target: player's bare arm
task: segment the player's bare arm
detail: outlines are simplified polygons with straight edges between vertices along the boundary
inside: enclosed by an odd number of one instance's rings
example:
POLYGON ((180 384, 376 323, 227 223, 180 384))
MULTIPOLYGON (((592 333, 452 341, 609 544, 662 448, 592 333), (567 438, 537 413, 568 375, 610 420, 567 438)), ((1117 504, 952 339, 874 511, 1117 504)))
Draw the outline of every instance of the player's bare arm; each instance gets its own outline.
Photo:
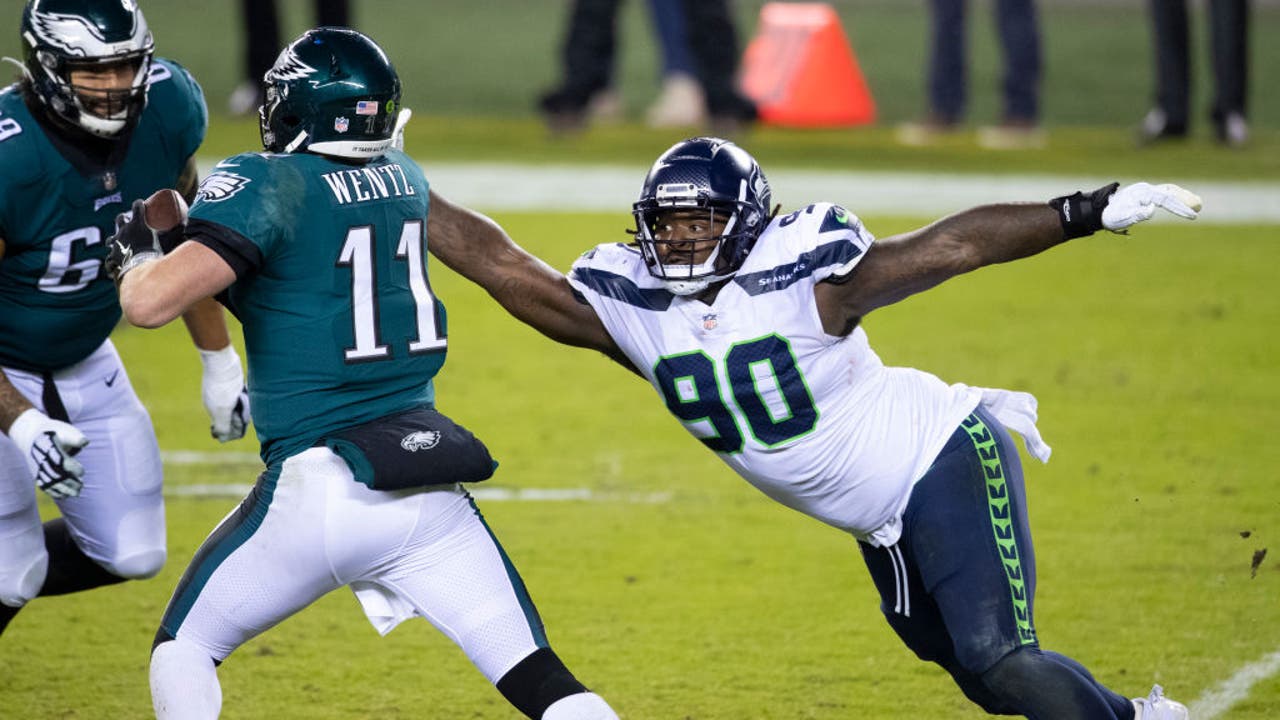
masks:
POLYGON ((487 217, 455 204, 431 192, 427 231, 429 251, 452 269, 485 289, 512 315, 558 342, 597 350, 617 359, 623 357, 590 306, 577 300, 565 276, 513 242, 503 229, 487 217))
MULTIPOLYGON (((211 297, 198 302, 183 314, 183 319, 194 345, 201 350, 210 351, 227 348, 230 344, 230 336, 227 329, 224 313, 220 304, 211 297)), ((188 159, 179 176, 175 188, 188 205, 194 202, 199 182, 198 170, 194 155, 188 159)))
POLYGON ((0 431, 7 433, 16 418, 24 412, 34 406, 11 384, 5 372, 0 369, 0 431))
MULTIPOLYGON (((0 430, 7 432, 13 422, 22 412, 34 406, 14 388, 3 371, 0 369, 0 430)), ((4 258, 5 244, 4 239, 0 236, 0 259, 4 258)))
POLYGON ((188 159, 179 176, 175 188, 178 192, 189 205, 194 203, 199 184, 199 178, 197 165, 194 155, 188 159))
POLYGON ((1202 203, 1197 195, 1175 185, 1139 183, 1121 187, 1116 182, 1089 193, 1077 193, 1042 203, 1015 203, 981 206, 952 215, 923 228, 876 242, 850 274, 819 285, 814 292, 825 331, 838 335, 847 334, 864 314, 935 286, 952 277, 988 265, 1007 262, 1036 254, 1068 240, 1089 235, 1103 229, 1124 234, 1130 226, 1151 218, 1158 207, 1187 220, 1196 218, 1202 203))
POLYGON ((236 280, 234 271, 218 254, 197 242, 185 242, 163 258, 137 265, 121 275, 119 282, 120 303, 128 322, 141 327, 156 328, 170 322, 199 302, 208 299, 230 286, 236 280))
POLYGON ((1046 204, 1002 204, 976 207, 942 219, 920 229, 876 241, 868 250, 866 256, 846 278, 817 285, 815 292, 825 331, 835 335, 846 334, 860 317, 877 308, 892 304, 937 285, 950 278, 987 265, 1010 261, 1038 253, 1063 242, 1065 238, 1057 213, 1046 204))

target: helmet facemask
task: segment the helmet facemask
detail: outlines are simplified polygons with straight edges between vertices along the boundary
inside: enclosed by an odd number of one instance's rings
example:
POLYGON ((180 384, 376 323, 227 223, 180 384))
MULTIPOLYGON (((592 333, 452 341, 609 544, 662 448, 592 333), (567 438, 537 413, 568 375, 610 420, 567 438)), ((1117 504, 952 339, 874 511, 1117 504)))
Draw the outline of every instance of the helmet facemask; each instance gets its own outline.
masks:
POLYGON ((637 227, 635 238, 652 275, 662 280, 667 289, 674 294, 684 296, 698 293, 715 283, 733 276, 744 260, 758 232, 741 231, 743 213, 750 210, 740 204, 701 201, 689 203, 653 204, 637 203, 634 211, 637 227), (662 225, 671 212, 686 211, 685 219, 704 224, 708 231, 706 237, 679 239, 659 237, 666 233, 662 225), (709 254, 699 261, 698 257, 707 250, 707 245, 711 245, 709 254), (713 232, 718 222, 723 227, 719 232, 713 232), (691 217, 696 213, 704 217, 691 217))
MULTIPOLYGON (((78 126, 97 136, 114 137, 136 122, 146 105, 148 85, 147 80, 150 68, 150 53, 140 57, 112 58, 107 61, 80 63, 65 62, 64 74, 59 79, 59 95, 74 111, 78 126), (108 67, 118 63, 127 63, 132 70, 132 79, 128 87, 113 89, 103 89, 85 85, 78 85, 73 82, 73 73, 79 70, 91 71, 108 67)), ((70 113, 60 112, 64 117, 70 113)))

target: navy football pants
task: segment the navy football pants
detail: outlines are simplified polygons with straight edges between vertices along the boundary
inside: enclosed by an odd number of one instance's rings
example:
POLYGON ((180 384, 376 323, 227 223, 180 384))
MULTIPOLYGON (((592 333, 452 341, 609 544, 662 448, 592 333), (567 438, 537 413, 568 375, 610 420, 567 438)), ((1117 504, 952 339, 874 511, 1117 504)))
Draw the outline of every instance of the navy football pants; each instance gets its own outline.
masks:
POLYGON ((881 549, 860 542, 864 559, 882 599, 881 608, 892 628, 921 659, 937 663, 948 671, 969 698, 992 714, 1019 714, 1034 718, 1128 719, 1134 715, 1130 701, 1099 684, 1079 662, 1039 649, 1032 613, 1036 567, 1027 516, 1022 469, 1017 451, 1007 431, 980 408, 962 422, 927 473, 914 488, 903 518, 903 535, 896 545, 881 549))

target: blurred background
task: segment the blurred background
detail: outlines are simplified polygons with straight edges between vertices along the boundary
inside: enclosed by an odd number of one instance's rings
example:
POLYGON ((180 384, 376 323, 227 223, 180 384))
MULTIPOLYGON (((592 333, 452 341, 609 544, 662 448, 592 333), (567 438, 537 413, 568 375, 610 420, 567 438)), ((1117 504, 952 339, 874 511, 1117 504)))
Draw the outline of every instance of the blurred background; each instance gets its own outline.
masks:
MULTIPOLYGON (((1218 147, 1208 115, 1212 89, 1206 0, 1190 0, 1191 128, 1187 141, 1138 150, 1134 137, 1154 98, 1154 54, 1149 0, 1041 0, 1037 3, 1044 61, 1040 120, 1047 133, 1047 147, 1027 153, 982 154, 963 134, 928 152, 899 145, 893 128, 927 114, 925 70, 930 46, 928 4, 923 0, 834 0, 835 9, 878 108, 874 125, 823 130, 742 129, 740 137, 768 167, 780 163, 851 169, 1060 170, 1064 172, 1168 170, 1181 177, 1280 177, 1280 96, 1267 90, 1280 83, 1280 45, 1269 41, 1280 29, 1280 0, 1253 0, 1250 13, 1248 100, 1249 144, 1235 151, 1218 147)), ((410 137, 419 158, 587 161, 648 165, 658 150, 690 131, 649 129, 644 114, 660 92, 660 50, 647 0, 621 2, 615 87, 621 101, 620 114, 596 124, 569 138, 550 134, 538 112, 538 98, 561 81, 560 55, 571 3, 566 0, 351 0, 352 23, 385 47, 405 82, 405 101, 416 114, 410 137)), ((228 113, 228 99, 244 74, 245 44, 239 2, 141 1, 155 35, 158 53, 188 66, 205 89, 214 124, 204 154, 219 156, 256 147, 256 121, 228 113)), ((966 128, 1000 122, 1002 65, 991 0, 969 0, 969 104, 966 128)), ((315 23, 311 0, 282 0, 279 4, 284 42, 315 23)), ((741 49, 757 32, 762 0, 729 2, 741 49)), ((0 53, 20 56, 17 26, 22 4, 19 0, 0 0, 0 17, 10 17, 12 30, 0 36, 0 53)), ((717 42, 701 28, 690 27, 690 40, 717 42)))

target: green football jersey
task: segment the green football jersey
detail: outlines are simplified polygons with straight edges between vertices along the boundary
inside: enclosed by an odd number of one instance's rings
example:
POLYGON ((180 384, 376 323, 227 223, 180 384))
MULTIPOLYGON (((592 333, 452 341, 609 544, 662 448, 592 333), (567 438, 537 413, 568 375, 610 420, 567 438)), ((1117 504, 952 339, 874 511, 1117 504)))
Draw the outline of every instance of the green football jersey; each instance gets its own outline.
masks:
POLYGON ((330 432, 434 401, 432 379, 444 363, 446 351, 445 310, 433 293, 427 276, 426 227, 429 187, 418 166, 402 152, 392 151, 367 163, 343 162, 310 153, 284 154, 247 153, 220 162, 202 184, 192 209, 188 235, 219 252, 238 273, 224 300, 243 325, 251 403, 264 461, 269 465, 309 447, 330 432))
POLYGON ((0 236, 6 243, 0 263, 0 365, 31 371, 56 370, 80 362, 102 343, 121 317, 115 286, 102 268, 116 215, 129 209, 133 200, 146 197, 161 188, 174 187, 187 161, 204 139, 208 116, 200 86, 177 64, 157 57, 151 69, 147 106, 130 136, 103 166, 65 156, 30 112, 16 84, 0 91, 0 236))

